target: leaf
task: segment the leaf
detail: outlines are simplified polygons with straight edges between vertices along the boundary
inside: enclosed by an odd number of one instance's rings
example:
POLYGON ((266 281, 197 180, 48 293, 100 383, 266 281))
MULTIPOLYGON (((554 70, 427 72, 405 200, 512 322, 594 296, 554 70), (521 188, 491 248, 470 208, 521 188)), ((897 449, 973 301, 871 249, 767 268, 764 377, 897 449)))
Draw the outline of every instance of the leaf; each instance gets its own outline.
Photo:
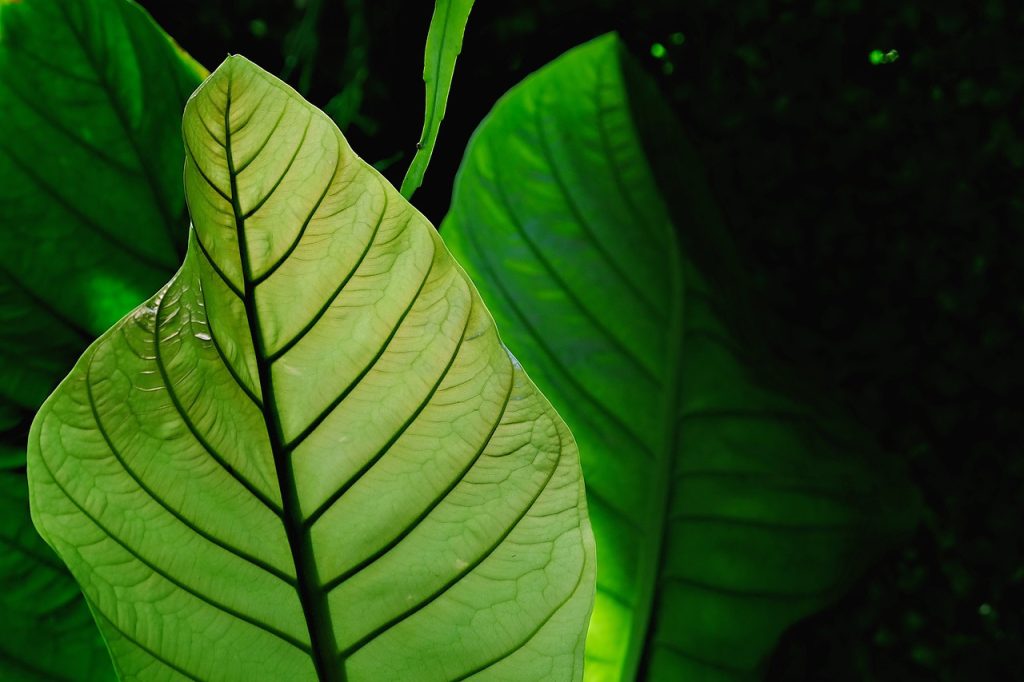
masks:
POLYGON ((580 679, 584 628, 592 603, 594 553, 575 443, 563 423, 498 340, 492 319, 428 222, 352 150, 332 122, 287 86, 241 57, 230 57, 192 96, 185 110, 186 192, 194 225, 184 267, 159 293, 102 336, 44 405, 31 428, 28 467, 35 524, 81 582, 125 679, 309 680, 460 679, 480 672, 490 679, 580 679))
MULTIPOLYGON (((708 275, 732 272, 728 267, 694 260, 696 254, 715 257, 721 238, 704 232, 717 228, 705 205, 690 212, 707 220, 674 224, 643 152, 627 96, 626 55, 615 35, 604 36, 573 50, 525 80, 502 99, 476 131, 460 169, 451 210, 442 227, 446 243, 474 279, 508 341, 576 434, 582 457, 599 556, 598 593, 587 641, 587 680, 734 680, 755 678, 784 628, 835 598, 875 550, 910 522, 899 502, 904 490, 870 461, 871 445, 847 422, 826 412, 820 397, 807 397, 778 381, 777 367, 732 326, 735 281, 708 275)), ((672 140, 667 133, 654 141, 660 147, 672 140)))
POLYGON ((445 113, 447 101, 454 73, 456 59, 461 52, 466 24, 473 5, 473 0, 437 0, 429 28, 425 51, 423 78, 426 88, 426 104, 424 122, 420 140, 417 144, 417 151, 402 182, 401 193, 408 200, 421 185, 434 148, 441 123, 445 113))
POLYGON ((0 534, 0 612, 0 680, 104 680, 114 678, 108 655, 75 582, 31 527, 24 468, 24 442, 30 416, 91 341, 173 273, 184 247, 188 225, 180 179, 184 153, 180 138, 180 112, 188 95, 198 84, 203 70, 171 41, 137 5, 119 0, 36 0, 0 4, 0 325, 0 534))
POLYGON ((137 5, 120 0, 36 0, 0 6, 0 203, 4 213, 0 234, 0 398, 35 410, 87 344, 163 283, 179 265, 188 233, 180 173, 184 154, 179 136, 181 106, 200 81, 199 67, 176 46, 137 5))

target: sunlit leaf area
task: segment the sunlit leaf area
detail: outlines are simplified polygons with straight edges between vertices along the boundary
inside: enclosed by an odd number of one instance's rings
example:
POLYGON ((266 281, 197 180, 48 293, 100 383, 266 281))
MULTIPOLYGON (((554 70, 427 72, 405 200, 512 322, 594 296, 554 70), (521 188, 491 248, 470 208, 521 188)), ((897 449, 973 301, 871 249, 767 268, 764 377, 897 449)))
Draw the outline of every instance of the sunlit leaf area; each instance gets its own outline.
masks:
POLYGON ((945 682, 1024 679, 1024 551, 1017 509, 1024 496, 1021 444, 1022 230, 1024 12, 1001 0, 977 3, 576 1, 487 3, 342 0, 0 0, 0 682, 439 682, 459 680, 535 682, 945 682))

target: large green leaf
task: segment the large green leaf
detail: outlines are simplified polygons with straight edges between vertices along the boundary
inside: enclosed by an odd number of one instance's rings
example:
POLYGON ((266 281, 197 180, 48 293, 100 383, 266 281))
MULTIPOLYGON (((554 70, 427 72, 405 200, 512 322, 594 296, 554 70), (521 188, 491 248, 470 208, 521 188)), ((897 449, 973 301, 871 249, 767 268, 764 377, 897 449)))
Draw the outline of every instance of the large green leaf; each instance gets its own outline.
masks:
MULTIPOLYGON (((200 68, 177 48, 140 8, 124 0, 36 0, 0 3, 0 414, 0 443, 5 468, 24 464, 24 438, 31 415, 90 342, 158 286, 177 268, 188 232, 180 174, 184 154, 179 134, 181 107, 200 79, 200 68)), ((0 568, 0 679, 105 679, 113 675, 109 659, 76 585, 31 527, 24 476, 17 468, 4 471, 0 491, 0 525, 5 543, 0 568)))
MULTIPOLYGON (((598 594, 587 642, 587 680, 729 680, 754 678, 783 628, 834 598, 880 544, 908 521, 891 502, 889 478, 869 465, 871 446, 843 421, 829 416, 820 401, 800 398, 774 378, 776 367, 730 325, 737 282, 721 276, 735 269, 696 261, 696 254, 726 255, 709 247, 724 244, 705 205, 688 212, 707 221, 674 224, 644 154, 629 105, 623 51, 615 36, 605 36, 572 51, 533 75, 503 98, 473 136, 458 177, 451 211, 441 230, 446 242, 474 278, 508 342, 573 429, 579 443, 598 546, 598 594)), ((682 183, 670 198, 685 197, 694 188, 682 183)), ((637 102, 646 119, 653 101, 637 102)), ((684 168, 673 180, 694 175, 684 168)), ((655 145, 669 144, 667 133, 655 145)))
POLYGON ((461 51, 467 21, 475 0, 436 0, 426 42, 423 75, 426 93, 426 102, 423 128, 416 152, 401 185, 401 194, 409 200, 421 184, 433 151, 445 112, 454 73, 456 60, 461 51))
POLYGON ((185 111, 186 191, 194 226, 184 267, 163 289, 93 344, 37 416, 30 435, 29 475, 35 524, 80 580, 125 679, 309 680, 460 679, 478 673, 489 679, 578 679, 582 673, 583 636, 592 601, 595 560, 576 448, 570 432, 499 341, 491 317, 429 223, 352 150, 331 121, 280 81, 240 57, 230 57, 192 96, 185 111))

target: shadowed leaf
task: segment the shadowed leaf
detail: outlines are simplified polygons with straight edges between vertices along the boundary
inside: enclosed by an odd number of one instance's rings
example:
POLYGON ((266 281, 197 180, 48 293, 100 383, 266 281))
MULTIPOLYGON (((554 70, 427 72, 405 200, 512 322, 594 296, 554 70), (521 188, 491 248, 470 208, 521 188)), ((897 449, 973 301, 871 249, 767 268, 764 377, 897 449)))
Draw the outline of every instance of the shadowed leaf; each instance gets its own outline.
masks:
POLYGON ((184 100, 199 83, 201 69, 169 39, 137 5, 123 0, 35 0, 0 4, 0 413, 2 479, 0 528, 6 545, 0 552, 0 606, 4 616, 0 636, 0 680, 109 679, 113 674, 107 653, 73 581, 31 527, 24 475, 24 438, 29 417, 92 340, 143 299, 175 270, 184 251, 188 225, 180 179, 184 153, 178 132, 184 100))
MULTIPOLYGON (((598 595, 588 637, 586 680, 753 680, 783 629, 837 597, 875 550, 910 522, 901 502, 906 493, 875 461, 871 442, 817 399, 800 393, 732 322, 742 320, 740 286, 720 226, 691 167, 675 167, 665 184, 674 187, 667 200, 687 209, 670 213, 643 151, 625 79, 643 77, 611 34, 577 48, 525 80, 502 99, 477 130, 466 152, 442 235, 478 285, 511 346, 571 426, 579 442, 598 547, 598 595)), ((666 132, 654 131, 654 145, 677 163, 693 157, 666 132)), ((634 101, 644 120, 662 102, 634 101)))

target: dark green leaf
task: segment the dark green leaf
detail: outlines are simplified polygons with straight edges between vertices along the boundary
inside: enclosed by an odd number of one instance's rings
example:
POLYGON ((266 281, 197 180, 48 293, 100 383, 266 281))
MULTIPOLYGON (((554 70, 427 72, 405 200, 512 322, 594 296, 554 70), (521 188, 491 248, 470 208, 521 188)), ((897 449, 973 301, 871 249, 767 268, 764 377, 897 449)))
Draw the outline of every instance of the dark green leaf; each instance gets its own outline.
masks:
POLYGON ((27 512, 28 499, 23 472, 0 468, 0 585, 4 586, 0 593, 0 679, 21 682, 50 682, 54 680, 84 680, 100 682, 115 679, 109 657, 93 620, 84 604, 78 587, 67 575, 67 570, 33 528, 27 512))
POLYGON ((85 345, 142 300, 177 268, 186 243, 187 225, 181 182, 183 155, 179 132, 182 105, 199 81, 198 66, 180 52, 140 8, 123 0, 36 0, 0 6, 0 205, 3 211, 0 235, 0 396, 32 409, 39 404, 85 345))
POLYGON ((107 653, 75 583, 31 527, 24 473, 24 423, 91 340, 145 297, 178 266, 188 231, 180 180, 183 152, 179 133, 181 108, 200 79, 201 69, 168 38, 137 5, 121 0, 35 0, 0 3, 0 432, 0 463, 5 467, 0 480, 0 613, 0 680, 105 680, 113 677, 107 653))
MULTIPOLYGON (((587 680, 733 680, 754 678, 784 628, 837 597, 877 548, 910 522, 901 501, 904 491, 872 457, 873 445, 817 398, 809 398, 737 328, 742 295, 720 226, 705 197, 686 198, 700 185, 692 168, 678 168, 666 179, 689 210, 669 212, 643 150, 625 79, 640 77, 614 36, 604 36, 569 53, 524 81, 500 101, 474 135, 461 167, 450 213, 441 230, 445 240, 479 286, 508 343, 571 426, 580 445, 599 554, 598 595, 587 644, 587 680)), ((656 147, 673 144, 667 129, 654 140, 656 147)), ((662 155, 687 160, 689 151, 674 149, 662 155)), ((665 104, 636 101, 638 109, 665 104)))

